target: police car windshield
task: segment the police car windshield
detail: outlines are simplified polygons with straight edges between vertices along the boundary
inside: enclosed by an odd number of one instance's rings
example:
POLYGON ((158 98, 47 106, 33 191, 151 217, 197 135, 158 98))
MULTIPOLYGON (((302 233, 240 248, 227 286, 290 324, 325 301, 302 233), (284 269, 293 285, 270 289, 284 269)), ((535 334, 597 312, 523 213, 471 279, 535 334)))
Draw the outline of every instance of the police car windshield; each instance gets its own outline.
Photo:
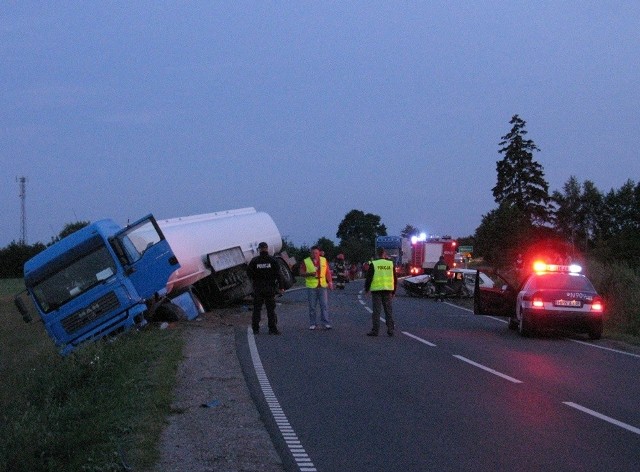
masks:
POLYGON ((563 289, 578 291, 595 291, 594 287, 585 276, 566 273, 545 273, 541 274, 536 274, 532 279, 529 287, 534 290, 541 289, 563 289))

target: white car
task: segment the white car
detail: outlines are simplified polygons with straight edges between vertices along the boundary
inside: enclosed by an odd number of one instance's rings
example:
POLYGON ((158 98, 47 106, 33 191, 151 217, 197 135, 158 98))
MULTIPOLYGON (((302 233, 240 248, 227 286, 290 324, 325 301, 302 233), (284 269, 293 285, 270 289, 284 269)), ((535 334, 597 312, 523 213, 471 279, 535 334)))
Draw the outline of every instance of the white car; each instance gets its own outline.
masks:
MULTIPOLYGON (((476 276, 479 272, 479 286, 485 288, 494 288, 494 281, 486 274, 473 269, 462 269, 454 268, 447 271, 448 279, 447 285, 445 289, 448 297, 461 297, 465 298, 473 296, 475 286, 476 276)), ((410 296, 435 297, 435 288, 430 275, 419 275, 404 279, 402 285, 405 290, 410 296)))
POLYGON ((451 281, 453 282, 461 280, 468 291, 470 296, 473 296, 474 292, 476 278, 476 274, 479 274, 479 286, 482 288, 494 288, 494 281, 486 274, 484 272, 471 269, 453 268, 448 273, 451 281))

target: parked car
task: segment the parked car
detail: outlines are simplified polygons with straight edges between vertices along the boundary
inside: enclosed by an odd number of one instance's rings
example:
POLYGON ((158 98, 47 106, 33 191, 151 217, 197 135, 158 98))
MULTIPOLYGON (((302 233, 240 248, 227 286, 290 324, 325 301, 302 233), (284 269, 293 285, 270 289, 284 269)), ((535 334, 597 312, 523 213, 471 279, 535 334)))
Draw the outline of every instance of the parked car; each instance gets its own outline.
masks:
POLYGON ((522 336, 527 336, 546 329, 563 329, 586 334, 592 339, 601 339, 603 327, 604 303, 587 277, 581 273, 581 268, 576 265, 568 266, 536 262, 531 273, 527 276, 519 288, 515 289, 507 283, 499 287, 487 288, 477 286, 474 298, 474 313, 484 315, 507 316, 510 329, 517 329, 522 336))

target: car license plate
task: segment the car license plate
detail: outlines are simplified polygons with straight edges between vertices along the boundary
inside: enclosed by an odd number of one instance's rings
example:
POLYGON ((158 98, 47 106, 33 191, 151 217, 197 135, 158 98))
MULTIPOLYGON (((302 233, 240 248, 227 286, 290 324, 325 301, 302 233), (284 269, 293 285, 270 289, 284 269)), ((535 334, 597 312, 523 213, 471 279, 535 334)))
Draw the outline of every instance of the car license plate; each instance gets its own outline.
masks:
POLYGON ((582 301, 578 300, 565 300, 561 299, 559 300, 555 300, 554 302, 554 306, 565 307, 582 307, 582 301))

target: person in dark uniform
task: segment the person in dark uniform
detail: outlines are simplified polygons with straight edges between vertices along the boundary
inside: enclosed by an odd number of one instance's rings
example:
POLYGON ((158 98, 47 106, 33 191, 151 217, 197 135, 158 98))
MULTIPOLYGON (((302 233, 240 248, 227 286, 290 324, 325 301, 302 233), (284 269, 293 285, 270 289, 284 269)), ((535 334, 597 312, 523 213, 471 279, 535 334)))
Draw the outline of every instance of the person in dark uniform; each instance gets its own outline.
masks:
POLYGON ((447 272, 449 268, 444 259, 444 256, 440 256, 439 260, 435 265, 433 269, 432 275, 436 290, 436 301, 444 302, 444 288, 447 283, 447 272))
POLYGON ((275 258, 269 255, 267 242, 260 242, 258 248, 260 253, 250 261, 248 268, 248 273, 252 281, 254 294, 253 303, 252 325, 253 333, 258 335, 261 316, 262 305, 266 305, 269 334, 277 335, 282 333, 277 329, 277 316, 275 312, 275 296, 278 291, 284 293, 285 282, 278 267, 278 263, 275 258))
POLYGON ((380 321, 380 315, 383 308, 384 311, 388 337, 393 336, 395 326, 393 318, 392 302, 397 286, 397 276, 395 270, 393 261, 387 258, 386 252, 384 248, 378 248, 377 252, 378 258, 370 262, 366 275, 365 282, 365 294, 371 293, 372 299, 372 330, 366 336, 378 336, 380 321))
POLYGON ((335 263, 334 268, 336 275, 336 288, 340 289, 344 289, 345 285, 348 281, 348 276, 347 269, 345 261, 344 254, 341 253, 337 255, 335 263))

